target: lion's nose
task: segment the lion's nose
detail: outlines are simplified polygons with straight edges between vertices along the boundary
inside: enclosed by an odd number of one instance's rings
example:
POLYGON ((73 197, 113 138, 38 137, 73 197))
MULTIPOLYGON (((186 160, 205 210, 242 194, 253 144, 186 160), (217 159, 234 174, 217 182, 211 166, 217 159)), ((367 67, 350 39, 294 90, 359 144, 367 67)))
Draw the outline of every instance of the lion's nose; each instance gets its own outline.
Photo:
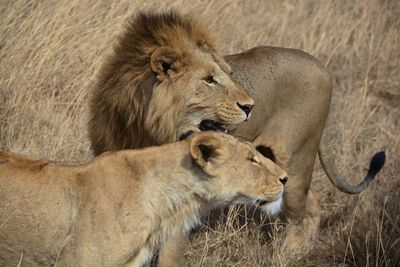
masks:
POLYGON ((245 112, 246 116, 250 116, 249 115, 254 105, 253 105, 248 104, 242 105, 238 102, 237 101, 237 105, 245 112))
POLYGON ((284 177, 279 178, 279 181, 284 185, 285 185, 288 179, 288 177, 286 176, 284 177))

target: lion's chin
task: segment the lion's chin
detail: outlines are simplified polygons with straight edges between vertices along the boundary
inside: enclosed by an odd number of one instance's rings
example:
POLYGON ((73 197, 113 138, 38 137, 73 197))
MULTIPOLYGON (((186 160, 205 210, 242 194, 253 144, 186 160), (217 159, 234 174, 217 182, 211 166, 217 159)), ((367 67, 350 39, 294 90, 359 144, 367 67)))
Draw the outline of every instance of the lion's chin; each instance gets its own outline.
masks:
POLYGON ((228 130, 227 126, 219 122, 210 120, 203 120, 199 125, 199 129, 202 131, 210 131, 210 130, 222 132, 227 133, 228 131, 228 130))
POLYGON ((233 127, 232 125, 228 126, 216 121, 210 120, 202 120, 200 124, 196 126, 186 127, 182 129, 178 135, 178 140, 183 140, 189 137, 192 133, 196 132, 211 131, 215 131, 219 132, 228 133, 231 129, 233 127))
POLYGON ((179 138, 179 141, 185 140, 187 138, 192 134, 195 132, 193 130, 189 130, 185 132, 181 134, 180 133, 178 140, 179 138))
POLYGON ((197 132, 201 132, 201 130, 196 126, 188 126, 190 127, 185 127, 180 129, 178 132, 178 133, 177 137, 179 141, 185 140, 187 138, 192 134, 197 132))

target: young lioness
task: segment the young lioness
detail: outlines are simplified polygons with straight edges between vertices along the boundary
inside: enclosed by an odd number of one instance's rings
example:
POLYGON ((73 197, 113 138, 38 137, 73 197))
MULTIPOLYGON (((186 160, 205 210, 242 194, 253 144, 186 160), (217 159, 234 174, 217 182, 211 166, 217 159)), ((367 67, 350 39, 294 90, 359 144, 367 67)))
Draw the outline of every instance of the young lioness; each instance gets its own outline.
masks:
POLYGON ((67 266, 141 266, 150 260, 154 249, 158 247, 177 233, 187 231, 197 224, 202 214, 217 206, 232 203, 252 203, 272 212, 278 211, 282 200, 283 185, 286 181, 286 174, 272 162, 260 155, 250 143, 241 142, 231 136, 221 133, 208 132, 193 135, 184 141, 140 150, 128 150, 104 154, 87 163, 80 165, 65 165, 39 160, 34 160, 0 151, 0 266, 17 266, 20 261, 23 266, 52 265, 67 266))

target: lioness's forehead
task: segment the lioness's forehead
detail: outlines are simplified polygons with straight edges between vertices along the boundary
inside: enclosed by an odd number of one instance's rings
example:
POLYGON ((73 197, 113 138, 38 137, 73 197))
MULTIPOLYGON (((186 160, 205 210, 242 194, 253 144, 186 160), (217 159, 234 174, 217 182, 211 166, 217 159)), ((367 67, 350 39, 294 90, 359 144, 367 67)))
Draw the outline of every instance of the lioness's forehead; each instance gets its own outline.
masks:
POLYGON ((252 146, 251 147, 253 146, 251 142, 244 140, 240 140, 240 142, 248 146, 252 146))
POLYGON ((254 152, 255 150, 255 149, 252 143, 248 141, 242 140, 239 141, 239 142, 241 146, 245 149, 250 152, 254 152))

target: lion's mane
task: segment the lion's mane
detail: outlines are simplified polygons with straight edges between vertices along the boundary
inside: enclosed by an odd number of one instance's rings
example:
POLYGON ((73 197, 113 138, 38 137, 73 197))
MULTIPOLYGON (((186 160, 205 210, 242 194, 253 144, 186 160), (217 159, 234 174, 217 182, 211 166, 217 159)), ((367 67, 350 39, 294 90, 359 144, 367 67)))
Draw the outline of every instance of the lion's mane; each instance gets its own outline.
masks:
MULTIPOLYGON (((118 38, 111 55, 107 58, 99 72, 92 96, 90 105, 91 119, 89 123, 89 133, 93 151, 96 155, 108 150, 115 150, 141 147, 158 144, 161 142, 152 137, 145 125, 145 119, 149 109, 160 108, 159 112, 164 112, 163 108, 148 106, 157 81, 156 77, 149 64, 152 52, 162 46, 169 46, 179 51, 179 61, 185 65, 190 65, 190 54, 194 47, 217 55, 214 41, 207 33, 204 27, 189 17, 180 16, 172 11, 160 14, 150 13, 139 13, 128 22, 123 32, 118 38)), ((159 122, 154 122, 155 127, 159 122)))

